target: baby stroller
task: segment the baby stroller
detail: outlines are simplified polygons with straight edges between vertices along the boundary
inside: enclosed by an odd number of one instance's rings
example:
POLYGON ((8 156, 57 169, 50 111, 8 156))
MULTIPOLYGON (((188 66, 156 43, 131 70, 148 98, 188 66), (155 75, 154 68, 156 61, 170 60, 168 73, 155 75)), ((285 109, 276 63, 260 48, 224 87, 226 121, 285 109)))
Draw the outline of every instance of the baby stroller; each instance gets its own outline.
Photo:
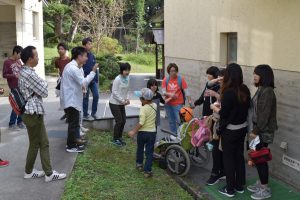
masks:
POLYGON ((191 164, 200 167, 207 165, 210 159, 210 152, 207 147, 206 144, 207 141, 203 142, 200 146, 193 146, 191 142, 192 138, 192 133, 199 128, 198 123, 199 119, 193 117, 193 110, 188 107, 183 107, 180 111, 181 124, 179 126, 176 134, 164 129, 158 130, 157 137, 157 141, 155 147, 155 157, 158 158, 165 163, 167 169, 174 174, 181 176, 185 176, 189 171, 191 164))

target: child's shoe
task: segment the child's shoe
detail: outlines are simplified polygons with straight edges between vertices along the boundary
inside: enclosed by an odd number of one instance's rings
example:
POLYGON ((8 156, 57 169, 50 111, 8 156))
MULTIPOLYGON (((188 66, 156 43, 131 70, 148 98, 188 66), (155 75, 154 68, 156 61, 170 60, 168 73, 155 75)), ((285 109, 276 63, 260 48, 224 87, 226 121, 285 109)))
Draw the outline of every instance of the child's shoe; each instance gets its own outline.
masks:
POLYGON ((149 178, 153 176, 153 173, 151 172, 144 172, 144 176, 145 178, 149 178))
POLYGON ((143 172, 143 165, 137 164, 136 166, 136 170, 140 171, 138 172, 143 172))

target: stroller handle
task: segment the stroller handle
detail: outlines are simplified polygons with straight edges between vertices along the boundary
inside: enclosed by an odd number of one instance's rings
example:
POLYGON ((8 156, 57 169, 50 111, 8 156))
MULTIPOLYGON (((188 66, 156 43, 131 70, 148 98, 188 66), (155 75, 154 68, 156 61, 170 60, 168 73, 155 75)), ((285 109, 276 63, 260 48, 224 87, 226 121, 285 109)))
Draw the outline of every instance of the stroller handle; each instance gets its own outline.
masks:
POLYGON ((177 137, 177 134, 174 133, 169 130, 165 129, 160 129, 162 132, 172 135, 176 137, 177 137))

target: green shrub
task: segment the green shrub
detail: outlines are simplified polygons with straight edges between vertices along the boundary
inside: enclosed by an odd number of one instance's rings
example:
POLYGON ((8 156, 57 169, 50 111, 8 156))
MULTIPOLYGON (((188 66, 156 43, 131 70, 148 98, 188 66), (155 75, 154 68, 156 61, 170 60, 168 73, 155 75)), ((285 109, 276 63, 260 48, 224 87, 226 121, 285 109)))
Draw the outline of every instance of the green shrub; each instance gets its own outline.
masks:
MULTIPOLYGON (((119 44, 118 40, 108 37, 103 37, 100 42, 99 51, 100 49, 100 55, 105 55, 110 54, 108 55, 113 55, 121 53, 123 49, 121 45, 119 44)), ((96 43, 94 43, 94 48, 96 48, 96 43)))
POLYGON ((96 58, 98 63, 100 64, 100 73, 106 77, 107 79, 112 80, 119 74, 119 66, 118 62, 120 61, 118 57, 111 55, 105 55, 96 58))
POLYGON ((58 73, 58 69, 54 67, 56 66, 55 65, 54 63, 56 58, 51 58, 53 59, 49 59, 45 60, 45 73, 48 74, 54 73, 58 73))

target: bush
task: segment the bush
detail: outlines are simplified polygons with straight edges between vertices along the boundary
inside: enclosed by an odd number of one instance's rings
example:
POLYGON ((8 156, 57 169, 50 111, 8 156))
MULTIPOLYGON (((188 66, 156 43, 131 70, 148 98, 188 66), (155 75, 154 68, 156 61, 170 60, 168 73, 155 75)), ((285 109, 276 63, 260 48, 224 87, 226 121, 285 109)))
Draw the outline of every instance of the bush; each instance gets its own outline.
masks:
POLYGON ((112 55, 105 55, 96 58, 98 63, 100 64, 100 73, 105 76, 103 77, 106 78, 110 80, 113 80, 119 73, 119 66, 118 62, 121 60, 117 57, 112 55))
POLYGON ((53 59, 49 59, 45 60, 45 72, 46 74, 57 73, 58 75, 58 70, 59 69, 55 68, 55 59, 57 58, 51 58, 53 59))
MULTIPOLYGON (((100 55, 113 55, 121 53, 123 49, 121 45, 119 44, 118 40, 108 37, 103 37, 100 42, 100 46, 99 51, 100 49, 100 55)), ((94 44, 94 48, 96 48, 96 44, 94 44)))

